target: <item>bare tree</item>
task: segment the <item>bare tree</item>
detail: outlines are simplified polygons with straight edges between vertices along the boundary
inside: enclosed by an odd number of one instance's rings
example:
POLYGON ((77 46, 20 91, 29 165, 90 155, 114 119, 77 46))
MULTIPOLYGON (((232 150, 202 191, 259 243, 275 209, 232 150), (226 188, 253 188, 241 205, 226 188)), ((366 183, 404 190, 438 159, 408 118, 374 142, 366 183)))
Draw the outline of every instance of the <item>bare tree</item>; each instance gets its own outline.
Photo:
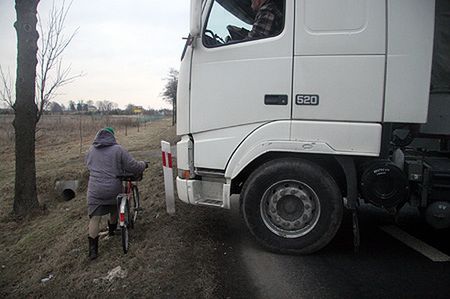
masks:
POLYGON ((13 92, 13 82, 11 78, 12 78, 9 72, 9 69, 7 74, 5 74, 1 66, 0 67, 0 78, 1 82, 0 91, 0 101, 6 103, 9 107, 14 108, 14 100, 15 98, 13 92))
POLYGON ((134 114, 134 112, 137 107, 133 104, 132 105, 131 103, 127 105, 125 109, 125 112, 128 114, 134 114))
POLYGON ((72 111, 72 112, 76 110, 75 106, 75 102, 71 100, 69 102, 69 110, 72 111))
POLYGON ((70 6, 64 1, 59 9, 53 3, 48 22, 45 26, 39 17, 39 34, 38 30, 38 18, 37 7, 40 0, 16 0, 15 5, 17 20, 14 24, 17 34, 17 66, 15 96, 12 92, 11 75, 7 74, 0 68, 1 83, 0 90, 0 99, 14 109, 15 117, 13 124, 15 131, 15 145, 16 164, 14 210, 17 215, 25 215, 38 208, 39 204, 37 199, 35 154, 36 126, 45 109, 56 94, 57 89, 71 82, 80 75, 70 76, 70 67, 63 67, 61 56, 72 40, 77 31, 68 36, 64 35, 64 25, 70 6), (41 37, 39 49, 38 47, 39 35, 41 37))
POLYGON ((166 101, 172 104, 172 124, 173 126, 176 122, 176 108, 177 92, 178 78, 179 72, 173 68, 170 68, 168 76, 163 80, 167 81, 162 93, 162 98, 166 101))
MULTIPOLYGON (((37 14, 38 22, 38 27, 40 39, 37 56, 38 60, 38 70, 36 74, 36 93, 35 100, 38 110, 37 121, 39 121, 44 111, 48 106, 53 98, 57 95, 57 89, 72 82, 77 78, 84 75, 82 73, 71 76, 71 66, 63 67, 63 54, 77 33, 77 29, 69 35, 65 35, 64 25, 72 2, 67 5, 65 0, 63 0, 60 7, 57 8, 54 1, 48 16, 48 20, 44 23, 39 14, 37 14)), ((9 106, 14 109, 15 98, 12 92, 12 81, 9 72, 6 75, 0 65, 0 78, 1 82, 0 91, 0 100, 4 102, 9 106)))
POLYGON ((63 109, 62 105, 56 102, 51 102, 49 105, 49 109, 51 113, 63 113, 63 109))
POLYGON ((17 215, 26 215, 39 207, 37 196, 36 183, 35 146, 35 136, 38 111, 35 101, 36 73, 37 59, 36 57, 38 48, 37 43, 39 36, 36 29, 37 21, 37 7, 40 0, 16 0, 15 10, 16 9, 17 20, 14 25, 17 33, 17 39, 18 43, 17 50, 16 98, 14 105, 15 117, 13 124, 15 131, 15 151, 16 161, 15 184, 15 195, 13 209, 17 215))
POLYGON ((54 1, 49 14, 47 24, 43 22, 38 14, 39 33, 41 37, 38 55, 38 60, 39 66, 36 80, 38 93, 36 100, 38 107, 38 121, 49 104, 52 99, 56 96, 57 89, 72 82, 83 74, 71 75, 71 66, 64 67, 62 62, 64 52, 73 39, 77 32, 76 30, 67 36, 64 31, 66 19, 72 3, 71 1, 67 6, 65 1, 63 0, 60 8, 56 7, 54 1))
POLYGON ((110 101, 104 100, 102 101, 97 101, 96 105, 97 103, 98 110, 104 114, 108 114, 114 109, 118 107, 119 106, 115 103, 110 101))
POLYGON ((98 101, 96 102, 98 110, 104 118, 106 125, 109 126, 110 124, 110 115, 112 111, 118 107, 119 106, 115 103, 110 101, 104 100, 102 101, 98 101))

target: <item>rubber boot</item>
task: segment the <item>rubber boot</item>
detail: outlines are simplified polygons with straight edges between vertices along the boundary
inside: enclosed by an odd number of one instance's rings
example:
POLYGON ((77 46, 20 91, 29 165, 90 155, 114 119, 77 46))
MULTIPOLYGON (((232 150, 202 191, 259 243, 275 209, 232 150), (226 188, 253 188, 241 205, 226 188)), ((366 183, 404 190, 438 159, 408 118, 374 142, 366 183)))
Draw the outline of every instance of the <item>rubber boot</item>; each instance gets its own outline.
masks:
POLYGON ((89 256, 90 260, 93 260, 97 258, 98 254, 98 241, 99 237, 98 236, 95 238, 88 237, 89 243, 89 256))
POLYGON ((114 233, 117 228, 117 222, 113 224, 111 224, 108 220, 108 235, 110 236, 114 236, 114 233))

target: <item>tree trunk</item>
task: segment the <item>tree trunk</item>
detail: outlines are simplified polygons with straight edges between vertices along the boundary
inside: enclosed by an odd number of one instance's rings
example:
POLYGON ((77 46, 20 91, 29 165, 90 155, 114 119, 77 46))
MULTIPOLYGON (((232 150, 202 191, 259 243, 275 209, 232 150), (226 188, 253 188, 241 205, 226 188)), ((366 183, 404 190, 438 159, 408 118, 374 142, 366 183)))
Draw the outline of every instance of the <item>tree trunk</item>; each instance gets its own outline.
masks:
POLYGON ((16 30, 18 43, 17 62, 16 89, 15 118, 13 123, 15 130, 15 149, 16 161, 14 210, 15 214, 21 216, 26 215, 39 207, 37 196, 36 179, 35 150, 35 137, 37 118, 37 106, 35 102, 35 89, 37 58, 37 43, 39 36, 36 29, 37 23, 37 6, 40 0, 16 0, 15 5, 17 20, 14 26, 16 30))

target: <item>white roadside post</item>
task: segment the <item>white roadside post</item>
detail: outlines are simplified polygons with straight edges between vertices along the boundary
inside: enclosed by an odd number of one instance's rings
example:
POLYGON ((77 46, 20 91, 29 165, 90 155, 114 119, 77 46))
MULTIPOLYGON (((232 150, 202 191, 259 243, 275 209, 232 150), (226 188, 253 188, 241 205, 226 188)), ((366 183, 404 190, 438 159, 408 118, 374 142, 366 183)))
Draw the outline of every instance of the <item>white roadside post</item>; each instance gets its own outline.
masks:
POLYGON ((170 143, 165 141, 161 141, 162 155, 162 161, 164 178, 165 192, 166 210, 168 214, 174 214, 175 212, 174 184, 173 178, 172 157, 170 143))

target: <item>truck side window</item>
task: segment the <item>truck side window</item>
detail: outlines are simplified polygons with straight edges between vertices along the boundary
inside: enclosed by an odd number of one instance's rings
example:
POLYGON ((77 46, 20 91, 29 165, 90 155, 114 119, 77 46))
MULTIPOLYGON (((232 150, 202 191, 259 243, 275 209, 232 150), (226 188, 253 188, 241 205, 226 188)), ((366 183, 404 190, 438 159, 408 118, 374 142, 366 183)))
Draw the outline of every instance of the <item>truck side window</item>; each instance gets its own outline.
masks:
POLYGON ((281 33, 284 26, 284 4, 285 0, 246 0, 242 1, 228 0, 215 0, 212 5, 208 18, 207 23, 203 31, 203 44, 207 47, 214 47, 257 39, 272 37, 281 33))

